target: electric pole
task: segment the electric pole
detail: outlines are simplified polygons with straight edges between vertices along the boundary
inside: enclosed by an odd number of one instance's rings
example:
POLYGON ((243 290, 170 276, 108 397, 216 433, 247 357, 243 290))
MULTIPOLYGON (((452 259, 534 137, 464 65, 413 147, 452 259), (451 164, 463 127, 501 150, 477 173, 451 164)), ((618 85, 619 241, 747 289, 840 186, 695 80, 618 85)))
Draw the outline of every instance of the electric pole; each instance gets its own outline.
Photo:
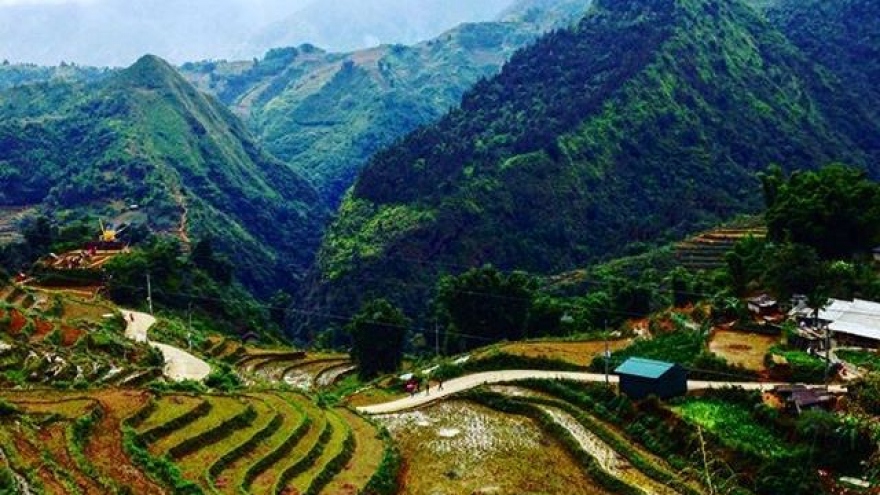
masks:
POLYGON ((153 314, 153 303, 151 293, 151 281, 150 274, 148 271, 147 276, 147 300, 149 307, 149 311, 152 316, 153 314))
POLYGON ((605 373, 605 378, 606 386, 610 386, 609 372, 610 354, 608 337, 607 320, 604 320, 604 330, 603 334, 604 336, 604 351, 605 373))
POLYGON ((434 329, 435 337, 435 356, 439 356, 439 327, 436 318, 435 319, 434 329))

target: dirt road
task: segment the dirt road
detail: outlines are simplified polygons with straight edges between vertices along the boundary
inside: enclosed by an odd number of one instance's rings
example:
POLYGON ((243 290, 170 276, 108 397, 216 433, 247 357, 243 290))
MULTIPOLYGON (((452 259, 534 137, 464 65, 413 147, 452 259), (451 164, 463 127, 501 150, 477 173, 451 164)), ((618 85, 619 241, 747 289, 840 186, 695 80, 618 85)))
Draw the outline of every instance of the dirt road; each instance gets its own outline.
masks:
MULTIPOLYGON (((367 414, 380 414, 391 413, 414 408, 433 402, 455 393, 485 385, 533 378, 542 379, 563 379, 584 382, 605 382, 605 374, 570 372, 563 372, 528 370, 506 370, 480 373, 465 376, 444 382, 442 390, 435 388, 429 390, 428 394, 421 392, 412 396, 381 404, 359 407, 358 411, 367 414)), ((705 381, 699 380, 689 380, 688 385, 688 390, 696 390, 713 388, 738 387, 750 390, 768 390, 782 383, 705 381)), ((609 379, 610 383, 618 383, 618 377, 610 374, 609 379)), ((837 391, 843 390, 841 386, 832 386, 830 390, 837 391)))
POLYGON ((128 338, 138 342, 146 342, 158 349, 162 354, 165 361, 164 373, 169 378, 176 381, 189 380, 202 381, 210 372, 210 365, 204 361, 181 349, 168 345, 149 341, 147 335, 149 329, 156 321, 154 317, 148 314, 125 310, 121 310, 127 323, 125 334, 128 338))

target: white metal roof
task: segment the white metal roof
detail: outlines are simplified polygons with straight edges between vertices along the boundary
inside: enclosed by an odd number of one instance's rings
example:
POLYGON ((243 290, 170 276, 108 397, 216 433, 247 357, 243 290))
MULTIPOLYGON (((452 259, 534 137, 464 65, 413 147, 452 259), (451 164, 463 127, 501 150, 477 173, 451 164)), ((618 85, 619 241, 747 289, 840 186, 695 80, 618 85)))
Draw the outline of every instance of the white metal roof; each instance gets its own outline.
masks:
POLYGON ((880 303, 856 299, 852 301, 847 301, 832 299, 831 304, 819 312, 820 319, 830 321, 829 327, 831 331, 874 340, 880 340, 880 303))

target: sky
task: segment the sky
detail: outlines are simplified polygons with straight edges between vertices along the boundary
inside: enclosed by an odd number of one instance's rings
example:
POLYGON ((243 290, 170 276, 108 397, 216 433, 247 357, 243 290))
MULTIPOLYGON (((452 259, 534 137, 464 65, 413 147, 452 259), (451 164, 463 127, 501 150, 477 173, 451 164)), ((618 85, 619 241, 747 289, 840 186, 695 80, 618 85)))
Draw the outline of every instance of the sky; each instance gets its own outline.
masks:
POLYGON ((368 47, 376 43, 413 43, 436 36, 462 22, 492 20, 514 0, 0 0, 0 59, 16 63, 35 63, 39 65, 57 65, 63 62, 97 66, 128 66, 146 53, 157 55, 177 64, 208 59, 248 59, 261 56, 270 48, 295 45, 308 42, 331 51, 349 51, 368 47))

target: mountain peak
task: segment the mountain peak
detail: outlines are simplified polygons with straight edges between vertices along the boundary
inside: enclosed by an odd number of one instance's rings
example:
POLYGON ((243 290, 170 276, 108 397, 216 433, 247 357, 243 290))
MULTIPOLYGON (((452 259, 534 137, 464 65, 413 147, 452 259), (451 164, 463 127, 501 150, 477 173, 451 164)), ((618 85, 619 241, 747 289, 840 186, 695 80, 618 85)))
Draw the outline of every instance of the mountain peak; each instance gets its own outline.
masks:
POLYGON ((174 67, 160 57, 151 54, 147 54, 138 59, 134 64, 120 72, 117 79, 134 86, 150 89, 154 89, 168 84, 185 83, 174 67))

